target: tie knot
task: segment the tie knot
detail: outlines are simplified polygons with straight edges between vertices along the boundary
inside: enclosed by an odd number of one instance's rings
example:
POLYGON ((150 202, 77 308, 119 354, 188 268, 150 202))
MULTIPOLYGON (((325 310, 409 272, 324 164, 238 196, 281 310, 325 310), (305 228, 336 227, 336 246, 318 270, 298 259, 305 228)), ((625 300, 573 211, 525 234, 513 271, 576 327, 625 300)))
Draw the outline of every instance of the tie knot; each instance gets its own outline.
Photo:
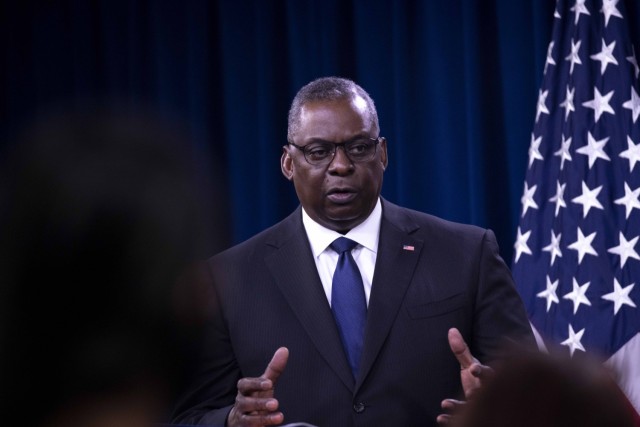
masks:
POLYGON ((358 243, 354 241, 344 237, 339 237, 330 244, 331 248, 338 253, 341 254, 347 251, 351 251, 358 243))

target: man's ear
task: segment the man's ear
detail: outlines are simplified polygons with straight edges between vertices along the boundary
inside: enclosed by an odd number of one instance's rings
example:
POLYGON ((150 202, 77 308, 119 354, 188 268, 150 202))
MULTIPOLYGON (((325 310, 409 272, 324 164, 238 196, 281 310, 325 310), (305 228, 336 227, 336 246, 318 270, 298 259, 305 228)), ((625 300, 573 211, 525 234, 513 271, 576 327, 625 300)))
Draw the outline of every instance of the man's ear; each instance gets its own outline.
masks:
POLYGON ((380 139, 380 146, 379 148, 381 153, 381 157, 380 159, 382 164, 383 170, 387 170, 386 169, 388 165, 387 148, 387 143, 386 138, 382 137, 380 139))
POLYGON ((281 170, 286 179, 292 182, 293 178, 293 161, 291 157, 287 146, 283 146, 283 152, 281 158, 281 170))

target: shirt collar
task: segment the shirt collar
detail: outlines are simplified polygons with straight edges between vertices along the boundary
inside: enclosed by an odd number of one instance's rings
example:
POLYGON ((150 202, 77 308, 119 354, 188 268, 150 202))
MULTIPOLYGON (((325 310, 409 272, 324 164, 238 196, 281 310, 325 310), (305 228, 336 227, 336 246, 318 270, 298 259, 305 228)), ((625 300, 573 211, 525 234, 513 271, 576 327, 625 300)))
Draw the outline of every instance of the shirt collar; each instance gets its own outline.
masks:
MULTIPOLYGON (((377 202, 372 212, 362 223, 355 227, 346 234, 344 236, 377 254, 382 211, 380 198, 377 202)), ((312 219, 302 207, 302 214, 303 224, 310 242, 311 247, 313 254, 316 258, 337 238, 344 235, 324 227, 312 219)))

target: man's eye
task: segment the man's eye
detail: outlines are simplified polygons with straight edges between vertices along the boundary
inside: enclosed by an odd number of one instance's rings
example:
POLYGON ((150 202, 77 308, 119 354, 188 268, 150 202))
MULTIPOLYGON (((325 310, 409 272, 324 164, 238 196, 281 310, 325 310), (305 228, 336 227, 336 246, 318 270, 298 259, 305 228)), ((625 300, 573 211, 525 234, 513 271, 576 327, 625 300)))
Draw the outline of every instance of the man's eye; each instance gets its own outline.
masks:
POLYGON ((368 145, 369 144, 365 143, 355 142, 357 143, 351 144, 348 148, 349 154, 360 154, 364 153, 368 151, 368 145))
POLYGON ((325 147, 313 147, 308 149, 307 150, 307 154, 308 156, 312 156, 314 158, 321 158, 326 157, 330 154, 331 150, 325 147))

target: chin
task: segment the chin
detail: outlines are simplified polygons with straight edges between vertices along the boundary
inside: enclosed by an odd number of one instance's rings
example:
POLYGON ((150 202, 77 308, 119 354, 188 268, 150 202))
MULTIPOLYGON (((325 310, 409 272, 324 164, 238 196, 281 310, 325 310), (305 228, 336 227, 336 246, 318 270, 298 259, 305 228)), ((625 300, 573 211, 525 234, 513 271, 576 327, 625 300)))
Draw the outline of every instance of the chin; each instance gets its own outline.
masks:
POLYGON ((365 217, 361 218, 357 216, 351 216, 347 217, 331 217, 326 220, 326 227, 338 232, 343 233, 347 232, 361 223, 367 218, 365 217))

